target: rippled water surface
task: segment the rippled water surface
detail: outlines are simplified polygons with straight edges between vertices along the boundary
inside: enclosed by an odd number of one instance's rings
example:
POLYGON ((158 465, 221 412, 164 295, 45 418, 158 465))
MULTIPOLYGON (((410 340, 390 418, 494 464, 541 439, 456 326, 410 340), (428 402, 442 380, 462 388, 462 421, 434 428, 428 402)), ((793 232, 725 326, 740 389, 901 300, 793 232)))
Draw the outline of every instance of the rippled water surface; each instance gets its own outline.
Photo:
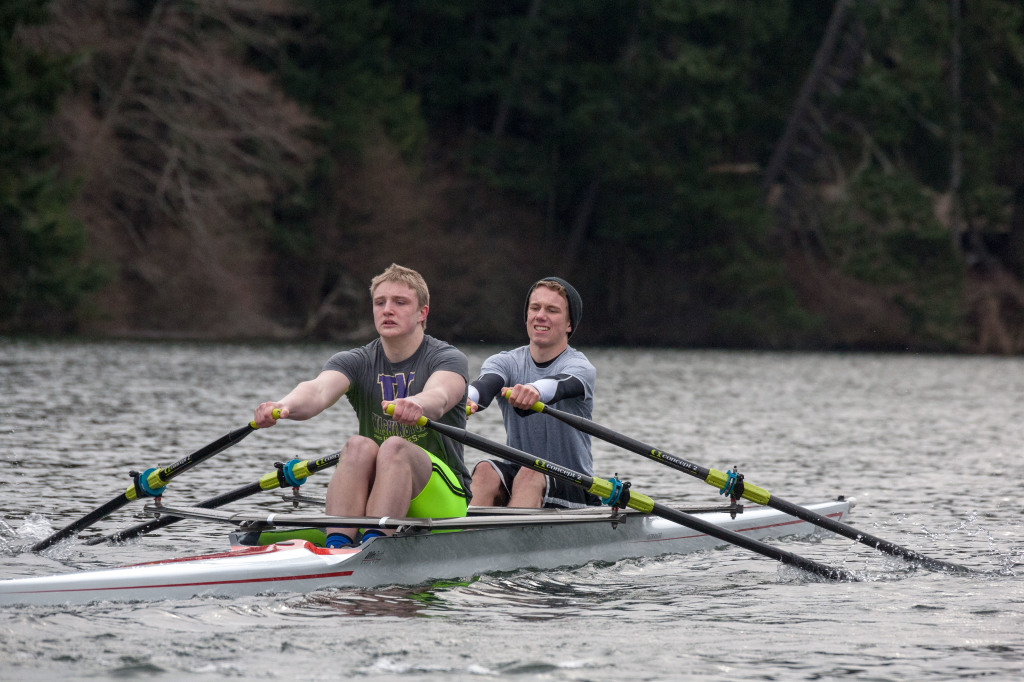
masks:
MULTIPOLYGON (((451 584, 295 595, 59 607, 0 607, 0 678, 7 680, 99 679, 474 679, 557 680, 636 679, 1018 679, 1024 676, 1024 509, 1017 491, 1024 477, 1024 359, 935 356, 783 354, 592 349, 587 352, 599 371, 595 421, 701 465, 722 469, 737 465, 750 481, 794 503, 846 495, 857 500, 850 524, 918 551, 977 569, 965 577, 917 570, 842 537, 818 536, 783 541, 789 551, 855 572, 861 583, 825 583, 738 548, 693 555, 491 575, 451 584)), ((67 542, 36 555, 25 548, 126 489, 129 470, 166 465, 248 422, 258 401, 280 397, 299 380, 316 375, 333 346, 130 343, 62 343, 0 340, 0 578, 44 575, 225 549, 225 528, 185 521, 137 542, 113 547, 67 542)), ((188 504, 255 480, 281 459, 318 457, 336 451, 356 423, 346 403, 307 423, 286 422, 255 434, 171 482, 166 499, 188 504)), ((693 478, 595 440, 596 474, 630 479, 633 488, 669 505, 719 503, 718 492, 693 478)), ((86 537, 137 523, 139 508, 129 507, 84 533, 86 537)), ((470 429, 498 441, 504 438, 497 410, 475 416, 470 429)), ((471 373, 494 348, 469 347, 471 373)), ((244 503, 244 508, 274 508, 279 502, 271 494, 244 503)), ((303 490, 322 494, 327 476, 309 480, 303 490)))

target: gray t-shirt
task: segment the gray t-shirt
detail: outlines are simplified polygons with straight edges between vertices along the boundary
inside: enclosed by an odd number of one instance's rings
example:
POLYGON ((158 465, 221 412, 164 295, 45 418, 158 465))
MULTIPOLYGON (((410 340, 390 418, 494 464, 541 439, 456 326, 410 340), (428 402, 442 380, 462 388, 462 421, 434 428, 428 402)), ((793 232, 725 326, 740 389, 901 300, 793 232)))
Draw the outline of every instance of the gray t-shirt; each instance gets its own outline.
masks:
MULTIPOLYGON (((509 446, 513 447, 587 475, 593 475, 593 461, 589 435, 552 417, 532 412, 522 416, 501 397, 499 401, 509 446)), ((562 400, 551 407, 588 419, 592 418, 596 370, 583 353, 570 346, 551 362, 541 367, 534 362, 526 345, 518 348, 492 355, 481 366, 481 374, 497 374, 505 380, 505 386, 530 383, 553 375, 566 374, 578 378, 585 388, 585 395, 562 400)))
MULTIPOLYGON (((399 363, 391 363, 386 356, 379 338, 362 347, 337 353, 328 360, 324 369, 338 371, 348 377, 350 386, 346 394, 359 419, 359 433, 380 444, 388 437, 397 435, 416 444, 443 460, 459 478, 468 493, 470 476, 463 457, 463 445, 426 427, 400 424, 384 413, 381 401, 408 397, 420 393, 430 376, 437 371, 454 372, 468 381, 468 361, 465 355, 453 346, 426 334, 423 342, 411 357, 399 363)), ((466 427, 466 395, 437 421, 460 428, 466 427)))

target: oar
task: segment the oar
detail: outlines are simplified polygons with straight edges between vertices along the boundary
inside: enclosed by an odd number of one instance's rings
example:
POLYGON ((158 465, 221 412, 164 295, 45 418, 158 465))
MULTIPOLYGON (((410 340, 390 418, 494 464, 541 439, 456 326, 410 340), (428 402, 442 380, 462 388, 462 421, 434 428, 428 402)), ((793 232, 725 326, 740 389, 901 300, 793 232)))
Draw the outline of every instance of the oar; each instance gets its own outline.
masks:
MULTIPOLYGON (((697 517, 656 502, 647 496, 631 490, 628 485, 582 474, 508 446, 487 439, 460 428, 436 422, 421 416, 417 423, 430 428, 456 441, 578 486, 618 506, 652 514, 697 531, 831 580, 858 581, 856 577, 845 570, 824 565, 708 522, 697 517)), ((393 413, 393 405, 387 408, 389 414, 393 413)))
POLYGON ((135 483, 124 492, 79 519, 34 545, 31 551, 41 551, 105 518, 133 500, 148 496, 158 496, 167 482, 196 465, 240 441, 248 435, 259 428, 254 421, 243 427, 235 430, 163 469, 152 468, 140 474, 133 473, 135 483))
MULTIPOLYGON (((294 460, 280 465, 275 471, 267 473, 254 482, 199 502, 195 507, 207 509, 213 509, 267 490, 271 490, 287 486, 301 485, 309 476, 322 470, 336 465, 340 457, 341 451, 314 461, 309 460, 303 461, 294 460), (292 480, 287 480, 290 475, 292 480)), ((119 542, 152 532, 182 520, 182 517, 165 514, 157 518, 108 535, 88 540, 85 545, 95 545, 105 542, 119 542)))
MULTIPOLYGON (((971 572, 969 568, 922 555, 915 551, 864 532, 836 520, 775 496, 768 491, 744 481, 735 484, 735 492, 741 492, 742 497, 758 504, 768 506, 886 553, 918 564, 929 569, 956 572, 971 572)), ((725 489, 732 483, 729 474, 697 465, 607 428, 583 417, 556 409, 538 401, 531 407, 533 411, 547 414, 591 435, 700 479, 721 490, 725 489)))

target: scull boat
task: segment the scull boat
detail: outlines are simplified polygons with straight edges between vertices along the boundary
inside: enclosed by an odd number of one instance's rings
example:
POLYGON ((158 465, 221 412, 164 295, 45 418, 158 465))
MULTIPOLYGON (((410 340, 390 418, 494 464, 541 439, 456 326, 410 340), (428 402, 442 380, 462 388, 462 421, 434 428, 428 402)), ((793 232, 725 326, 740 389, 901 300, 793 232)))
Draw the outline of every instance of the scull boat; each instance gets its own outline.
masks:
MULTIPOLYGON (((213 596, 238 596, 277 593, 305 593, 326 588, 369 588, 387 585, 419 585, 446 579, 462 579, 486 573, 579 566, 589 563, 700 552, 730 544, 654 515, 634 511, 596 507, 572 511, 472 508, 469 516, 458 519, 354 519, 292 513, 240 513, 193 507, 172 508, 148 506, 147 510, 162 514, 232 523, 238 527, 229 550, 215 554, 182 557, 115 568, 0 581, 0 605, 86 603, 97 601, 145 601, 213 596), (360 525, 397 529, 393 536, 375 538, 356 548, 326 549, 301 538, 253 546, 272 529, 360 525)), ((708 522, 758 540, 810 534, 818 530, 812 524, 769 507, 733 508, 722 507, 688 512, 708 522)), ((849 513, 853 502, 840 497, 836 500, 805 505, 816 513, 841 522, 849 513)))

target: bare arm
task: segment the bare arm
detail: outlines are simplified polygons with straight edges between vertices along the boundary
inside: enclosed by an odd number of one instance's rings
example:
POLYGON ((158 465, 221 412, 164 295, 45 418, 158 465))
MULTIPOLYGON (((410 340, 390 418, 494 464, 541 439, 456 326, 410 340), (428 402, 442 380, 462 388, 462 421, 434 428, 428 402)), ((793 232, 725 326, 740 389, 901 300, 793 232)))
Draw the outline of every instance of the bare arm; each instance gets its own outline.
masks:
POLYGON ((263 429, 276 423, 271 414, 272 410, 279 409, 281 418, 296 420, 306 420, 315 416, 334 404, 349 389, 350 381, 345 374, 332 370, 325 370, 314 379, 300 383, 295 388, 279 401, 262 403, 255 409, 255 424, 263 429))
POLYGON ((414 424, 422 415, 435 421, 460 402, 466 391, 466 381, 459 373, 445 371, 439 371, 432 374, 419 394, 393 401, 383 401, 382 406, 386 409, 388 404, 394 404, 395 408, 393 418, 400 423, 414 424))

